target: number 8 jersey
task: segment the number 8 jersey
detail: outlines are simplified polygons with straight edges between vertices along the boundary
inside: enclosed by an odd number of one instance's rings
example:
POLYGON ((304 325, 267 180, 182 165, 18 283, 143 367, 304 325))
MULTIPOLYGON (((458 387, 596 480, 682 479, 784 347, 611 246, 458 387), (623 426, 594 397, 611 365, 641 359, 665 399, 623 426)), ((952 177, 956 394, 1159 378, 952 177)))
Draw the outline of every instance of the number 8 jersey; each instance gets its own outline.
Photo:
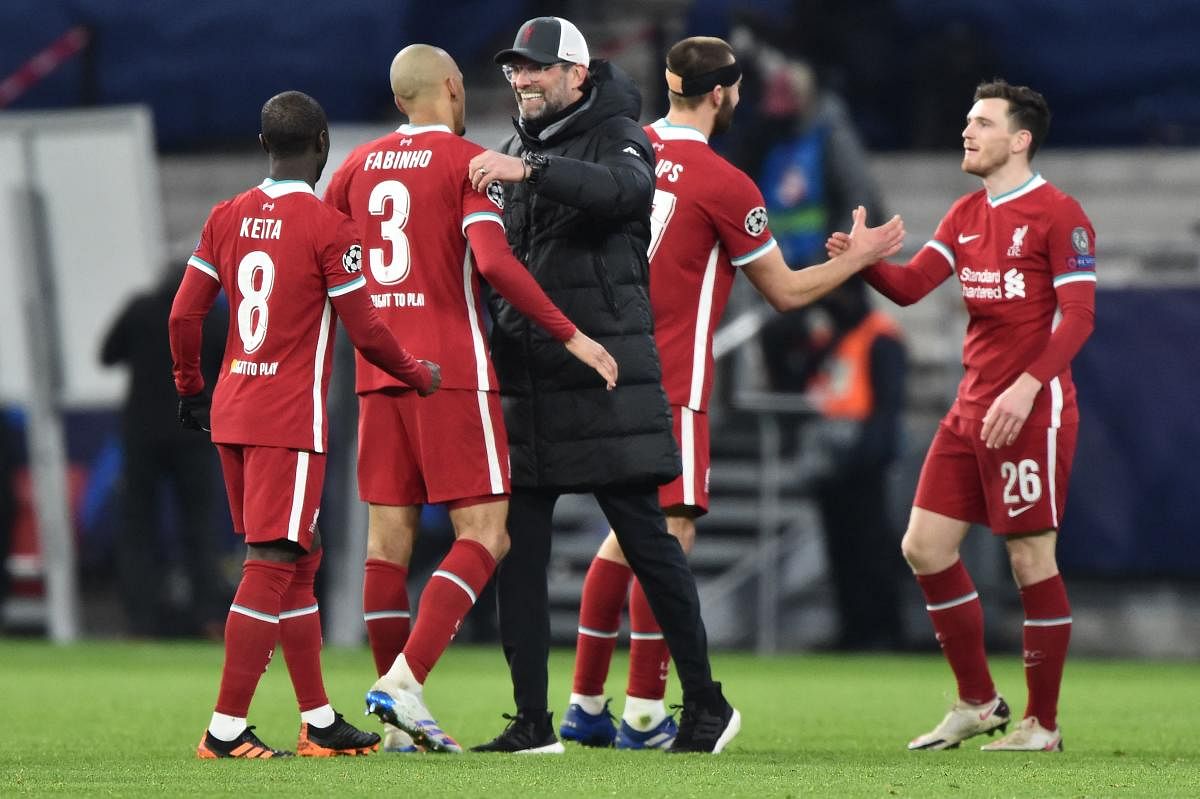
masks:
MULTIPOLYGON (((217 443, 281 447, 318 452, 326 451, 327 421, 325 402, 331 371, 335 321, 331 299, 364 286, 357 229, 351 219, 321 201, 306 182, 293 180, 268 181, 214 207, 188 266, 220 282, 230 306, 230 325, 221 369, 212 402, 212 440, 217 443)), ((180 393, 189 393, 187 382, 178 382, 180 393)))

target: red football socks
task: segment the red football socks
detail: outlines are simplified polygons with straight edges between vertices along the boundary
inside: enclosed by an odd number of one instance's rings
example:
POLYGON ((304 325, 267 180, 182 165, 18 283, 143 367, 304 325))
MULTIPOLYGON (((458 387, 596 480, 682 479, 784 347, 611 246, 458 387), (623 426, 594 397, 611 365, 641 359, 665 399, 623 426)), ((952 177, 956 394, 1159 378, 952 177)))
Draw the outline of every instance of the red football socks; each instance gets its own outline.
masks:
POLYGON ((428 581, 419 601, 418 615, 410 637, 403 650, 407 663, 415 679, 423 684, 428 674, 456 634, 464 618, 476 601, 478 594, 486 585, 495 569, 496 562, 486 547, 475 540, 458 539, 428 581))
POLYGON ((664 699, 670 664, 669 650, 639 582, 635 578, 630 595, 630 659, 627 695, 640 698, 660 700, 664 699))
POLYGON ((411 616, 407 585, 408 568, 382 559, 369 559, 365 562, 363 592, 364 618, 369 642, 378 675, 386 673, 407 642, 410 631, 411 616))
POLYGON ((1020 593, 1025 617, 1023 632, 1023 650, 1028 699, 1025 717, 1035 716, 1044 729, 1057 730, 1057 705, 1072 623, 1071 612, 1062 576, 1057 574, 1052 577, 1022 588, 1020 593))
POLYGON ((939 644, 957 680, 959 699, 974 704, 984 704, 997 695, 986 661, 983 612, 975 587, 960 559, 943 571, 928 575, 915 575, 925 597, 926 604, 939 644))
POLYGON ((323 681, 320 658, 322 642, 322 632, 318 605, 314 592, 314 583, 321 560, 323 549, 300 557, 295 564, 295 573, 281 605, 279 632, 283 652, 301 713, 329 704, 323 681))
POLYGON ((215 711, 219 713, 240 718, 246 718, 255 689, 271 658, 279 635, 279 615, 284 595, 295 571, 295 564, 250 560, 243 564, 243 575, 229 612, 225 628, 225 658, 215 711))
POLYGON ((582 591, 573 684, 573 692, 585 696, 602 696, 620 626, 621 612, 627 598, 633 571, 626 565, 597 557, 592 562, 586 575, 582 591))

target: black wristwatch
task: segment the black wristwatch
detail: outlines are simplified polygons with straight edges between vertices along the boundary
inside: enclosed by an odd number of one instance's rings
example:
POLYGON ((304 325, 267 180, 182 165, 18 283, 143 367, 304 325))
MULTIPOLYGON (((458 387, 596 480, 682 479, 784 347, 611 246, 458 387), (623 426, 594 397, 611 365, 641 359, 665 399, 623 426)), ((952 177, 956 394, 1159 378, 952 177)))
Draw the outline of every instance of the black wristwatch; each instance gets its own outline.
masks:
POLYGON ((536 185, 541 181, 550 162, 549 157, 544 154, 528 151, 523 154, 522 159, 529 169, 528 176, 526 180, 529 184, 536 185))

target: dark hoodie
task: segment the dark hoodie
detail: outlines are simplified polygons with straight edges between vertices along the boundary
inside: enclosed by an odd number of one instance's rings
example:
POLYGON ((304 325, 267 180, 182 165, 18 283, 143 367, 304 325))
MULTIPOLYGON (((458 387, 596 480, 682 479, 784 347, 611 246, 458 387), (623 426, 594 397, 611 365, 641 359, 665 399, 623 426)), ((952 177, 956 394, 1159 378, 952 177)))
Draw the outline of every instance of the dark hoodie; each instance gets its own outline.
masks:
POLYGON ((504 187, 504 221, 510 246, 545 291, 579 329, 606 347, 619 364, 619 387, 609 393, 601 378, 496 294, 492 298, 492 357, 499 379, 510 448, 513 487, 587 491, 625 485, 653 485, 668 482, 681 472, 654 339, 648 291, 649 212, 654 190, 654 154, 638 119, 642 97, 630 78, 610 63, 595 59, 590 66, 591 87, 587 98, 533 136, 520 126, 501 149, 517 156, 529 150, 547 155, 550 162, 538 184, 514 184, 504 187))

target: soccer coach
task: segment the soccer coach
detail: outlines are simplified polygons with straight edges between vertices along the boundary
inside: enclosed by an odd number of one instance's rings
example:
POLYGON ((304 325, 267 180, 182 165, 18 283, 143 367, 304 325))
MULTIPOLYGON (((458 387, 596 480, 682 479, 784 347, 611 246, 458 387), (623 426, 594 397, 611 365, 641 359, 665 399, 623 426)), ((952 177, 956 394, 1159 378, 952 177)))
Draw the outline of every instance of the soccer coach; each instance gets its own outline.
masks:
POLYGON ((528 20, 518 32, 513 47, 495 56, 515 94, 520 118, 501 152, 485 151, 469 162, 470 178, 478 191, 503 191, 504 219, 509 245, 549 296, 584 331, 610 351, 621 369, 618 384, 611 392, 592 371, 574 362, 558 343, 499 296, 492 297, 492 350, 510 442, 512 490, 508 521, 512 547, 497 576, 501 640, 513 680, 517 714, 502 734, 475 751, 562 752, 547 709, 549 618, 546 572, 550 557, 553 508, 563 493, 593 493, 643 588, 674 658, 683 688, 684 709, 673 751, 719 752, 738 731, 740 719, 712 678, 696 586, 678 541, 668 534, 656 488, 680 474, 680 460, 661 378, 648 292, 649 212, 655 184, 653 149, 638 122, 641 94, 627 75, 603 60, 589 61, 587 42, 572 22, 552 16, 528 20))

